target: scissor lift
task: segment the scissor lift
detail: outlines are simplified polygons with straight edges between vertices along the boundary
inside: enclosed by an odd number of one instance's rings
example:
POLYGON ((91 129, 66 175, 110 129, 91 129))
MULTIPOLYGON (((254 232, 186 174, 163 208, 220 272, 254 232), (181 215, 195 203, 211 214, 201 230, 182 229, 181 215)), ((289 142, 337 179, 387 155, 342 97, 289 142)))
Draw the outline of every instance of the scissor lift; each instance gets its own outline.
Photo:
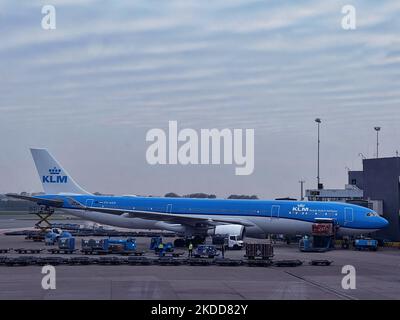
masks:
POLYGON ((35 222, 35 227, 41 231, 44 232, 48 231, 52 227, 50 222, 48 220, 54 213, 55 212, 54 208, 47 206, 38 206, 40 207, 35 206, 37 207, 32 207, 30 211, 31 214, 35 214, 39 219, 39 220, 36 224, 35 222))

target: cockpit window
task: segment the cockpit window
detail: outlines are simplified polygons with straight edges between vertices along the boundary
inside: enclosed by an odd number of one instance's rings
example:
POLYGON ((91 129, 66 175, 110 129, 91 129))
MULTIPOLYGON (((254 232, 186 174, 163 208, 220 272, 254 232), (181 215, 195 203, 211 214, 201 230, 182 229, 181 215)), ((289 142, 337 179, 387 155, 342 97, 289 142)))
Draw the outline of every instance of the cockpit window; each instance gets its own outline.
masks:
POLYGON ((365 215, 368 217, 378 217, 379 215, 377 213, 373 212, 369 212, 365 215))

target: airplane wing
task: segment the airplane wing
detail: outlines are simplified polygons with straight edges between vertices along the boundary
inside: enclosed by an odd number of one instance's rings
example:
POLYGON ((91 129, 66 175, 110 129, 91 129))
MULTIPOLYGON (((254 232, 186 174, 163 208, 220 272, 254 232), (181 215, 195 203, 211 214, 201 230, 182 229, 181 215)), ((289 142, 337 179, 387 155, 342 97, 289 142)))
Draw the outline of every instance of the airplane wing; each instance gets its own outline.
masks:
POLYGON ((7 197, 30 201, 37 203, 39 205, 43 205, 55 207, 62 207, 64 202, 63 200, 53 199, 47 199, 35 197, 25 196, 14 194, 6 194, 7 197))
POLYGON ((123 215, 132 218, 138 218, 152 220, 164 221, 166 222, 177 223, 194 226, 200 224, 212 226, 223 224, 238 224, 249 227, 254 226, 254 224, 239 218, 222 218, 218 217, 214 218, 206 218, 196 217, 190 216, 186 214, 180 214, 157 212, 137 210, 130 210, 111 208, 90 207, 86 206, 72 198, 67 198, 71 206, 77 209, 111 214, 118 215, 123 215))

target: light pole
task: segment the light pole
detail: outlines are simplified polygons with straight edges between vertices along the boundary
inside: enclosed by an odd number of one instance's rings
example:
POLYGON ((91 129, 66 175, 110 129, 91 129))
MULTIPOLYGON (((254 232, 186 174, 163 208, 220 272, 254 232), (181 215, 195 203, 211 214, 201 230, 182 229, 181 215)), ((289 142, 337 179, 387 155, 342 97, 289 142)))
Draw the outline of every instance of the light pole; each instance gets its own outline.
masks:
POLYGON ((381 127, 374 127, 375 132, 376 130, 377 136, 377 146, 376 157, 379 158, 379 132, 381 131, 381 127))
POLYGON ((322 122, 320 118, 316 118, 315 121, 317 123, 318 131, 318 147, 317 164, 317 189, 320 189, 320 126, 321 122, 322 122))
POLYGON ((305 180, 300 180, 299 182, 301 186, 301 201, 304 201, 304 188, 305 180))

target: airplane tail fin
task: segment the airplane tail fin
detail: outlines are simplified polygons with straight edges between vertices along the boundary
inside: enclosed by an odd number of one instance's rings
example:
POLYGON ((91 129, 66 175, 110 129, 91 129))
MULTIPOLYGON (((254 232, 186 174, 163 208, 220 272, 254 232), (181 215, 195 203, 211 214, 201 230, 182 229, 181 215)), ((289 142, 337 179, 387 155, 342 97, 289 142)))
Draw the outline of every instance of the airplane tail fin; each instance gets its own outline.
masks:
POLYGON ((67 172, 47 150, 48 149, 37 149, 31 148, 31 153, 45 193, 50 194, 57 194, 61 193, 68 194, 90 194, 80 187, 72 178, 67 172))

